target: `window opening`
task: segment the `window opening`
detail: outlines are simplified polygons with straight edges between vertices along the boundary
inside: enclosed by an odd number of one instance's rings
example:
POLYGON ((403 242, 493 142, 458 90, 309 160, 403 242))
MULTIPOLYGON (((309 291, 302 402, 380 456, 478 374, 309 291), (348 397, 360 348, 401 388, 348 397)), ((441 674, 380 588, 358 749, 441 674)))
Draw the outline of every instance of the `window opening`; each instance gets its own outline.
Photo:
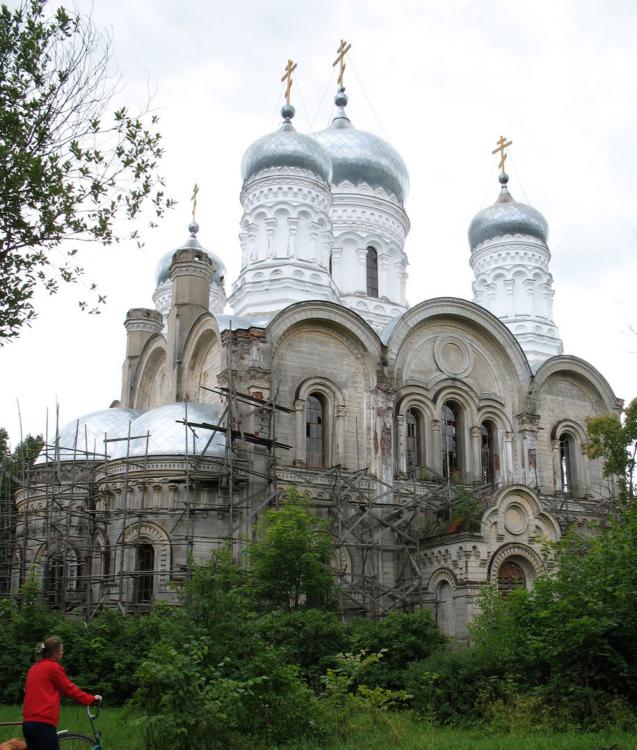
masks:
POLYGON ((47 570, 45 584, 46 598, 50 606, 59 606, 63 598, 64 568, 64 558, 60 555, 54 555, 49 558, 47 565, 47 570))
POLYGON ((368 247, 366 257, 366 270, 367 294, 368 296, 377 298, 379 295, 378 270, 378 258, 377 251, 372 247, 368 247))
POLYGON ((559 439, 561 476, 562 484, 562 489, 564 493, 571 493, 573 488, 573 455, 572 451, 573 447, 571 437, 567 434, 562 434, 559 439))
POLYGON ((498 591, 505 598, 510 591, 517 589, 526 589, 526 577, 522 568, 519 564, 512 560, 506 560, 500 567, 498 573, 498 591))
POLYGON ((413 471, 422 464, 421 445, 422 438, 421 419, 421 415, 416 411, 412 409, 408 409, 406 413, 406 425, 407 429, 406 440, 406 469, 408 473, 413 471))
POLYGON ((133 599, 136 604, 146 604, 152 601, 154 585, 154 549, 152 545, 145 543, 137 546, 136 553, 134 591, 133 599))
POLYGON ((317 394, 312 394, 307 398, 306 415, 306 465, 316 467, 323 467, 325 464, 325 411, 323 398, 317 394))
POLYGON ((480 426, 481 442, 481 476, 482 484, 493 484, 495 481, 495 474, 496 460, 494 446, 494 437, 495 431, 492 422, 485 422, 480 426))

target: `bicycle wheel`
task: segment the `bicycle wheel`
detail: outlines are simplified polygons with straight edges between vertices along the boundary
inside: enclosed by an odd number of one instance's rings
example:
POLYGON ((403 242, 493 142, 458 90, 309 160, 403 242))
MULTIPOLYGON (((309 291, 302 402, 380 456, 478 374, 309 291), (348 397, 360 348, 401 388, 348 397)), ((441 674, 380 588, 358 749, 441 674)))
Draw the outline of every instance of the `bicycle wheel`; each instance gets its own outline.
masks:
POLYGON ((90 748, 99 748, 99 745, 96 745, 94 739, 84 735, 72 733, 63 733, 58 735, 58 740, 61 746, 62 744, 64 750, 87 750, 90 748))

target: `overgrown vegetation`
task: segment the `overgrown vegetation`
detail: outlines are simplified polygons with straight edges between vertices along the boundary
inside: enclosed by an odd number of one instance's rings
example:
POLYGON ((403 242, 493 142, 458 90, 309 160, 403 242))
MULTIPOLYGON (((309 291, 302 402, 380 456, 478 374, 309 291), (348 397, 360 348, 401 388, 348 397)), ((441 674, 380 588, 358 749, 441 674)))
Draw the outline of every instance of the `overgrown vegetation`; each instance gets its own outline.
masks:
MULTIPOLYGON (((496 747, 625 747, 624 740, 592 743, 577 731, 636 730, 637 676, 637 505, 631 501, 630 443, 614 423, 599 431, 594 450, 607 451, 623 443, 624 464, 619 460, 612 473, 627 478, 620 490, 628 493, 606 525, 585 538, 570 531, 550 552, 556 561, 552 574, 537 579, 533 591, 514 590, 504 599, 494 590, 484 589, 479 601, 481 612, 472 625, 473 646, 451 649, 426 611, 393 613, 381 621, 358 620, 344 624, 334 608, 338 597, 327 565, 332 553, 328 526, 313 514, 305 497, 292 490, 280 507, 267 511, 241 565, 236 563, 228 549, 215 550, 207 562, 193 565, 192 575, 180 591, 181 607, 156 606, 148 617, 128 617, 106 611, 86 626, 45 610, 38 589, 30 581, 17 604, 4 600, 0 614, 0 702, 18 703, 33 644, 46 633, 59 632, 67 644, 65 661, 70 672, 83 686, 105 694, 112 703, 129 703, 142 718, 145 750, 169 746, 177 749, 226 748, 393 746, 415 747, 436 736, 436 747, 465 747, 434 727, 485 727, 511 738, 496 747), (571 741, 564 744, 549 733, 558 729, 571 741)), ((471 527, 474 507, 464 508, 460 497, 459 507, 471 527)), ((468 742, 466 746, 491 748, 497 745, 468 742)))

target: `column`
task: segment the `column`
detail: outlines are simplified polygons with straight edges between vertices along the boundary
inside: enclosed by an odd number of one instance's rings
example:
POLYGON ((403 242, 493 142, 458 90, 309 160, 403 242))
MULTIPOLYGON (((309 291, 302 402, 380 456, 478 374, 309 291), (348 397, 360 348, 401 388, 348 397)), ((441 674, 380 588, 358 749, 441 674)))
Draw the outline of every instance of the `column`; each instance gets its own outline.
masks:
POLYGON ((475 483, 480 483, 482 478, 481 453, 481 432, 479 426, 474 426, 470 428, 471 456, 471 465, 467 467, 468 478, 475 483))
POLYGON ((433 454, 431 458, 431 466, 433 470, 439 474, 442 474, 442 463, 441 440, 441 423, 440 419, 434 419, 431 421, 432 441, 432 448, 433 454))
POLYGON ((335 438, 334 455, 334 464, 341 464, 344 468, 346 463, 345 458, 345 431, 344 427, 345 423, 346 409, 345 405, 337 405, 335 408, 335 421, 334 434, 335 438))

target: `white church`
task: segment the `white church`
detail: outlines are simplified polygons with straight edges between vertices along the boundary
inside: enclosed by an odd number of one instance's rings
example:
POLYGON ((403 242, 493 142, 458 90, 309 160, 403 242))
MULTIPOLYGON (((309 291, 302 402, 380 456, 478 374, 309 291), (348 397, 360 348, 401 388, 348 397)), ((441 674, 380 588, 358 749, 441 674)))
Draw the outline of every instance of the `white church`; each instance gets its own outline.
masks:
POLYGON ((585 533, 590 521, 603 519, 614 492, 598 461, 587 457, 586 417, 616 412, 621 405, 604 377, 586 361, 564 352, 552 309, 553 295, 547 222, 537 209, 516 201, 509 188, 504 138, 498 142, 501 169, 492 204, 467 220, 473 281, 472 300, 439 296, 409 307, 405 296, 410 220, 404 208, 409 186, 408 169, 397 151, 378 136, 358 129, 341 78, 330 127, 313 135, 297 132, 288 95, 279 129, 254 141, 242 160, 241 271, 230 285, 222 259, 207 248, 194 219, 185 242, 158 260, 153 309, 133 308, 127 313, 121 399, 108 409, 82 416, 60 430, 38 458, 28 486, 20 490, 12 585, 15 591, 31 570, 40 575, 51 606, 95 612, 102 606, 140 612, 156 600, 176 601, 175 586, 187 576, 191 563, 207 559, 212 549, 228 543, 238 560, 263 510, 277 505, 291 486, 307 493, 316 512, 329 521, 335 538, 333 564, 343 616, 429 608, 449 637, 465 638, 481 586, 528 587, 552 564, 544 542, 558 539, 573 523, 585 533))

